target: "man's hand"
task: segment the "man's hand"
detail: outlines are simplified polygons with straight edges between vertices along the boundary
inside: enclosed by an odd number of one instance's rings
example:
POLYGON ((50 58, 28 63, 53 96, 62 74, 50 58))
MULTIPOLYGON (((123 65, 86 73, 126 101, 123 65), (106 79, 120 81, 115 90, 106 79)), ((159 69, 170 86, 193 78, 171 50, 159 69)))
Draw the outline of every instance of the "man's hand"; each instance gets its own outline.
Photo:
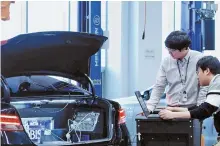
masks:
POLYGON ((176 112, 174 112, 166 109, 162 110, 159 112, 159 116, 163 119, 172 119, 176 118, 187 119, 191 118, 190 112, 188 110, 186 111, 187 108, 182 108, 183 111, 181 112, 182 111, 176 112))
POLYGON ((165 109, 163 111, 162 109, 159 113, 159 116, 163 119, 174 119, 173 112, 169 110, 165 109))

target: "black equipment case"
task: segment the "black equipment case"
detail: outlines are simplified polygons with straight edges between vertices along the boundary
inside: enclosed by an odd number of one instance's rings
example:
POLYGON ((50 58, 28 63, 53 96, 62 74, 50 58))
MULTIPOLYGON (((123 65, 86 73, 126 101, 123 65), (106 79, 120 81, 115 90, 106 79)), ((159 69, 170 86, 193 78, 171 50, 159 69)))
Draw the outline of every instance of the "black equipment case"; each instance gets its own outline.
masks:
POLYGON ((137 146, 201 146, 201 138, 202 124, 199 120, 195 119, 181 119, 167 120, 163 120, 157 115, 151 115, 147 118, 144 116, 140 116, 136 117, 137 141, 137 146))

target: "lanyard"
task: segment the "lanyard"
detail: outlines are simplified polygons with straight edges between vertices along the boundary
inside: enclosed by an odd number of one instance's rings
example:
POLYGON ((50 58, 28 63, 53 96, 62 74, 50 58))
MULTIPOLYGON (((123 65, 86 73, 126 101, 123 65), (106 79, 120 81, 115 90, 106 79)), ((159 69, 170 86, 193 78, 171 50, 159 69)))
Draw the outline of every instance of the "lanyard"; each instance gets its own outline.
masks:
POLYGON ((181 75, 179 64, 177 60, 177 66, 178 66, 179 76, 180 76, 181 81, 182 85, 184 85, 184 83, 186 82, 186 79, 187 79, 187 70, 188 70, 189 60, 190 60, 190 57, 188 58, 188 61, 187 61, 187 66, 186 66, 186 75, 185 75, 185 80, 183 81, 181 75), (185 82, 184 81, 185 81, 185 82))

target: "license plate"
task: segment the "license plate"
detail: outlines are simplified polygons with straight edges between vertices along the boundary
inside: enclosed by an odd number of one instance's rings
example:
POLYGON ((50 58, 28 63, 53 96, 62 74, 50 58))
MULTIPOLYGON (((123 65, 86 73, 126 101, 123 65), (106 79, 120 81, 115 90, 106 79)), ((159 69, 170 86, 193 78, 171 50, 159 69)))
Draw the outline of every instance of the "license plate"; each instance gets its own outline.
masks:
POLYGON ((41 135, 43 135, 43 133, 41 132, 43 132, 54 129, 54 120, 53 122, 52 117, 36 117, 34 118, 22 118, 22 122, 25 129, 28 134, 30 139, 34 142, 35 142, 39 143, 40 141, 41 135))

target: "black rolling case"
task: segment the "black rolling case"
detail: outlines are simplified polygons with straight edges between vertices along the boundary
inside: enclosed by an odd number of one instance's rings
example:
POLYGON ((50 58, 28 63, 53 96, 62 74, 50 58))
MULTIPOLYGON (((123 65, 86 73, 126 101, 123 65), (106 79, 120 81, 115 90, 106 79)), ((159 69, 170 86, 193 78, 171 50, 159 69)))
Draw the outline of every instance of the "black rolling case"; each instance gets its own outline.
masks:
POLYGON ((137 134, 137 146, 201 146, 201 127, 202 123, 199 120, 195 119, 184 119, 166 120, 162 120, 158 115, 154 116, 155 115, 151 115, 147 118, 143 116, 139 116, 136 118, 137 134))

